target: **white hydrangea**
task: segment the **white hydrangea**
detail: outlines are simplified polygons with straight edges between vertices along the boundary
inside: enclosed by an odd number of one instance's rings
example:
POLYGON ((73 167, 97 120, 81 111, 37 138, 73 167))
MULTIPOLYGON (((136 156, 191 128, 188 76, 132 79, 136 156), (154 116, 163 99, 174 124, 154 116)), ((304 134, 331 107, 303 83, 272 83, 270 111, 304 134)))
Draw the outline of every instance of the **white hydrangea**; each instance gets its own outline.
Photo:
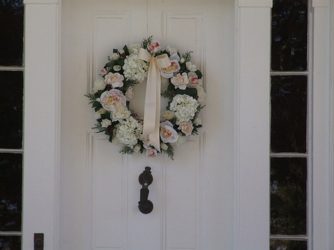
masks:
POLYGON ((123 106, 119 106, 119 108, 118 106, 114 112, 112 112, 112 119, 113 121, 117 121, 121 120, 126 119, 131 115, 131 112, 126 108, 128 107, 123 106))
POLYGON ((119 124, 116 127, 116 137, 119 141, 120 142, 132 148, 138 143, 138 137, 142 132, 142 124, 140 123, 135 119, 131 116, 129 118, 125 120, 121 120, 119 124))
POLYGON ((125 59, 123 68, 124 70, 124 76, 128 79, 135 80, 133 81, 143 82, 146 77, 147 77, 148 65, 145 61, 138 59, 138 55, 134 54, 131 54, 125 59))
POLYGON ((175 112, 174 113, 176 118, 177 119, 176 124, 180 124, 181 122, 185 122, 189 121, 194 118, 196 112, 199 105, 199 103, 192 97, 188 95, 181 95, 179 94, 175 96, 170 104, 170 110, 175 112))

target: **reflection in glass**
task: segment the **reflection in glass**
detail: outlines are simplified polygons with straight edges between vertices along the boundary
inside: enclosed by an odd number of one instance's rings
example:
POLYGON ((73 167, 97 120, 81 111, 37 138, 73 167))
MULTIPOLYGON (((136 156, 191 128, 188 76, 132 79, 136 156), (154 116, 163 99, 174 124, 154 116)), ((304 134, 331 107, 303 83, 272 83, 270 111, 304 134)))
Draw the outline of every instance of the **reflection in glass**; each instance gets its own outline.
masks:
POLYGON ((306 234, 306 196, 307 174, 307 163, 305 158, 271 158, 271 165, 270 189, 271 199, 271 215, 270 222, 271 234, 276 234, 297 235, 306 234))
POLYGON ((307 70, 307 26, 308 22, 307 17, 307 0, 274 0, 274 4, 272 10, 272 30, 271 67, 273 71, 303 71, 307 70))
POLYGON ((9 250, 21 250, 21 237, 17 236, 0 236, 0 249, 9 250))
POLYGON ((22 154, 17 154, 1 153, 0 156, 0 231, 21 231, 21 224, 22 202, 22 154))
POLYGON ((307 250, 307 243, 306 241, 302 241, 282 240, 271 240, 270 243, 270 250, 307 250))
POLYGON ((23 48, 23 18, 24 13, 23 8, 23 0, 0 0, 0 66, 7 66, 11 65, 22 66, 23 48))
POLYGON ((307 76, 272 76, 271 81, 271 152, 295 152, 306 153, 306 138, 307 106, 307 76))
POLYGON ((0 72, 0 137, 0 148, 22 148, 22 121, 23 91, 23 72, 0 72))

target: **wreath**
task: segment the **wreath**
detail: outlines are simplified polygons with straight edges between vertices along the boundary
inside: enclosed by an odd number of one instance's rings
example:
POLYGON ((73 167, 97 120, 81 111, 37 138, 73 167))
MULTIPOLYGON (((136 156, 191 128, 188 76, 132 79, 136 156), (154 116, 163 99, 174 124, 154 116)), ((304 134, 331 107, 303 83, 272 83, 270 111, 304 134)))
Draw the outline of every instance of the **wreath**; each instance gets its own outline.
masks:
POLYGON ((113 54, 108 57, 108 61, 101 71, 93 86, 93 93, 86 95, 90 100, 91 105, 95 112, 96 124, 94 128, 108 136, 110 142, 117 142, 123 145, 120 153, 129 154, 140 152, 154 158, 158 153, 166 153, 172 160, 174 156, 174 146, 181 144, 191 135, 197 134, 201 126, 200 111, 204 106, 205 93, 203 87, 203 75, 191 61, 191 52, 189 51, 181 55, 175 48, 169 46, 162 50, 160 43, 156 41, 150 36, 141 43, 130 46, 125 45, 122 49, 113 49, 113 54), (146 81, 146 89, 144 117, 139 117, 134 111, 130 110, 129 105, 134 95, 134 85, 146 81), (160 115, 160 96, 167 98, 168 103, 166 108, 160 115), (161 80, 168 83, 162 87, 161 80))

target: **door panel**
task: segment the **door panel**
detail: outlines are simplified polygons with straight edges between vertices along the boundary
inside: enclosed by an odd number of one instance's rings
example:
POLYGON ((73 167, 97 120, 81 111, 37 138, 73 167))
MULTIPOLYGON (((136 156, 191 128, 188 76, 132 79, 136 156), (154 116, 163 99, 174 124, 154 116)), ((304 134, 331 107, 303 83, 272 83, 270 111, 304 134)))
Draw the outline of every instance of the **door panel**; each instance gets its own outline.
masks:
MULTIPOLYGON (((61 249, 118 249, 141 250, 174 249, 231 249, 233 238, 233 168, 233 75, 233 25, 226 22, 233 20, 234 1, 222 1, 209 0, 204 4, 197 0, 171 1, 144 0, 118 1, 106 1, 72 0, 63 2, 63 27, 62 88, 61 200, 60 228, 61 249), (175 161, 164 155, 153 158, 147 158, 143 155, 121 155, 119 146, 108 142, 107 138, 90 130, 94 125, 93 113, 84 94, 91 91, 92 83, 114 48, 120 48, 125 44, 139 43, 151 34, 165 46, 170 45, 180 50, 180 52, 193 51, 193 60, 199 69, 204 72, 207 95, 206 109, 203 113, 204 128, 198 136, 175 148, 175 161), (150 165, 154 181, 149 187, 149 199, 154 203, 154 209, 150 214, 144 215, 138 209, 141 186, 138 181, 138 177, 145 167, 150 165), (221 45, 225 44, 229 49, 221 45)), ((145 85, 136 93, 135 110, 142 114, 142 102, 145 85)))

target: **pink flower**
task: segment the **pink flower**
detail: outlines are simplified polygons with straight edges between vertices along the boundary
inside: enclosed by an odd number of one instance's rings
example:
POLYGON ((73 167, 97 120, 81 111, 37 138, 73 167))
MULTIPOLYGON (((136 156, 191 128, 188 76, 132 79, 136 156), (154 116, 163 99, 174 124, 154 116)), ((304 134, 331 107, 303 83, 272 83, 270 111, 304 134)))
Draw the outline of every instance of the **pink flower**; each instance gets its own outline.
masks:
POLYGON ((171 61, 171 65, 170 66, 166 68, 162 68, 161 71, 161 75, 165 78, 169 78, 173 77, 173 73, 176 72, 178 72, 180 70, 180 66, 177 60, 169 60, 171 61))
POLYGON ((172 77, 171 82, 175 87, 175 89, 180 88, 178 89, 185 90, 188 83, 189 83, 189 79, 188 78, 187 73, 182 73, 182 75, 180 74, 178 74, 174 77, 172 77))
POLYGON ((202 79, 199 79, 196 73, 192 72, 191 71, 188 75, 189 81, 189 86, 195 88, 197 86, 201 86, 202 84, 202 79))
POLYGON ((148 157, 152 157, 150 158, 156 157, 158 153, 157 150, 149 146, 145 145, 143 145, 146 150, 146 156, 148 157))
POLYGON ((110 73, 112 72, 108 73, 105 77, 105 81, 107 84, 111 84, 113 88, 120 87, 121 87, 125 84, 123 84, 124 76, 118 73, 110 73))
POLYGON ((104 109, 108 110, 109 111, 115 111, 117 107, 122 106, 126 106, 126 98, 120 90, 116 89, 111 89, 111 90, 103 92, 101 95, 100 100, 100 102, 104 109))
POLYGON ((154 54, 155 53, 159 51, 160 49, 160 43, 156 41, 152 42, 148 47, 148 50, 152 53, 154 54))
POLYGON ((187 121, 189 122, 182 122, 180 123, 178 128, 187 136, 191 135, 193 129, 193 125, 191 121, 187 121))
POLYGON ((160 137, 162 141, 162 142, 167 143, 172 143, 176 142, 178 138, 178 134, 177 133, 173 128, 173 126, 171 122, 167 121, 160 123, 160 137))

